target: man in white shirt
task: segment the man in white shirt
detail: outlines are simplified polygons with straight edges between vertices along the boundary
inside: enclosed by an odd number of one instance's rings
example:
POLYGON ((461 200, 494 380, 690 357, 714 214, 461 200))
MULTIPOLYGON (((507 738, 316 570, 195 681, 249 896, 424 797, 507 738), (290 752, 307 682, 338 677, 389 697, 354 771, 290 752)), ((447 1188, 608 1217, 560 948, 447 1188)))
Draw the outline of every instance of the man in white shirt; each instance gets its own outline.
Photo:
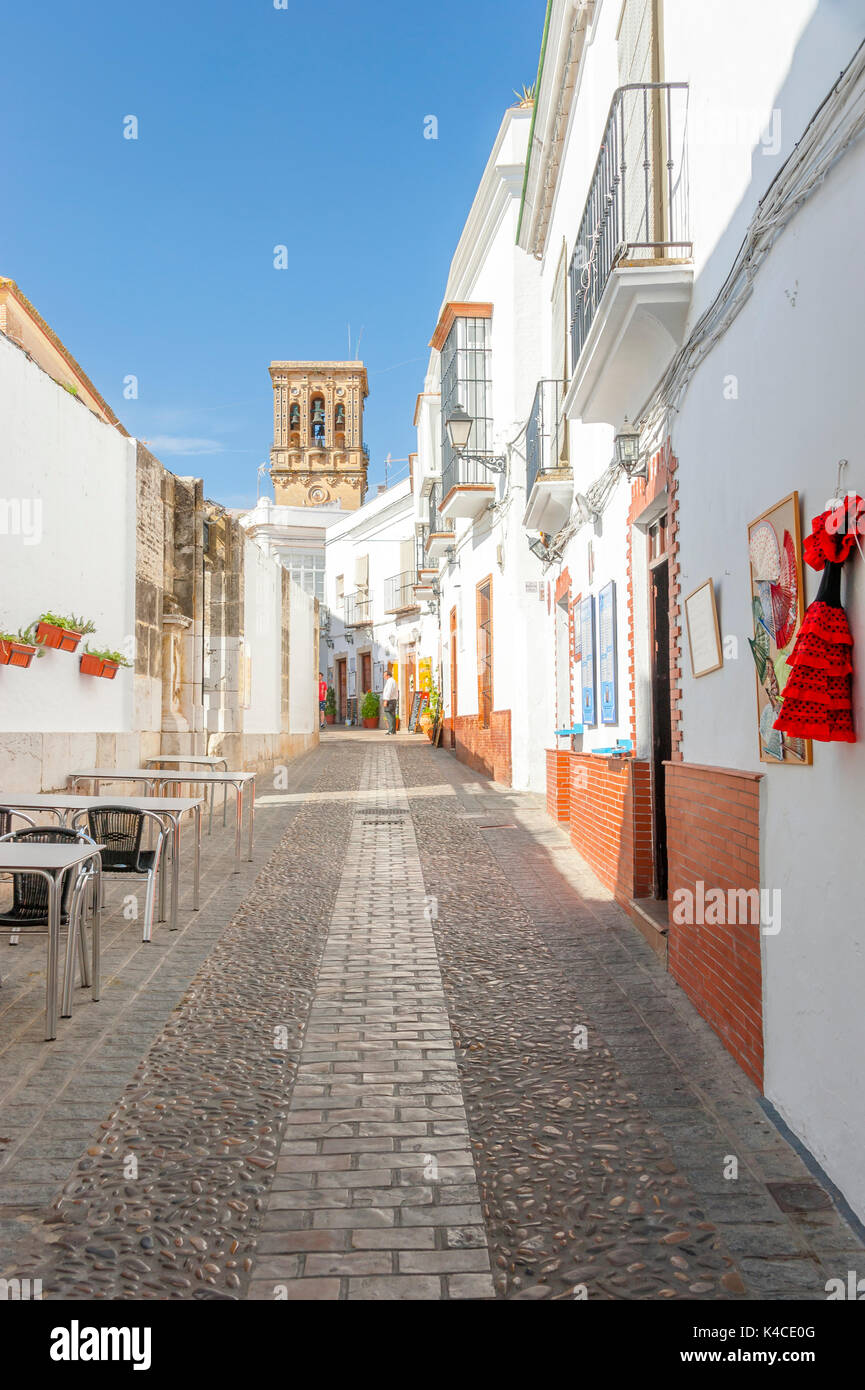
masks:
POLYGON ((398 686, 393 676, 390 672, 385 683, 382 696, 388 726, 387 735, 396 735, 396 717, 398 697, 398 686))

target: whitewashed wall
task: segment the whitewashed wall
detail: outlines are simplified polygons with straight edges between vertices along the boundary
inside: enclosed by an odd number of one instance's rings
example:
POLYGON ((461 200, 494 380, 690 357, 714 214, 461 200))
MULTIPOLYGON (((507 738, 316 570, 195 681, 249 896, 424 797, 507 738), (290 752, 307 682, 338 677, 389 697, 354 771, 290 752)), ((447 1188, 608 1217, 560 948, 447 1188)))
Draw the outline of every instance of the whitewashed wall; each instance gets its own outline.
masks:
MULTIPOLYGON (((16 631, 47 609, 92 618, 97 632, 87 639, 92 645, 133 652, 135 580, 135 443, 99 419, 5 338, 0 337, 0 498, 0 556, 3 562, 0 589, 0 628, 16 631), (26 535, 9 533, 9 503, 22 502, 27 516, 42 516, 37 542, 30 544, 26 535)), ((124 732, 133 729, 132 671, 122 668, 113 681, 80 675, 78 655, 49 650, 26 669, 0 666, 0 732, 37 734, 59 732, 124 732)))
MULTIPOLYGON (((865 1124, 860 1061, 865 1040, 862 1001, 865 925, 857 883, 865 802, 865 745, 815 744, 812 768, 760 765, 757 753, 755 675, 746 638, 752 634, 746 527, 760 513, 797 488, 806 531, 833 492, 838 458, 851 460, 847 484, 865 496, 860 402, 850 371, 865 359, 865 321, 860 311, 861 295, 844 269, 850 267, 860 285, 859 234, 865 215, 865 148, 861 143, 834 171, 776 245, 755 283, 752 300, 695 377, 676 425, 672 444, 680 460, 680 526, 683 593, 712 575, 717 588, 721 630, 737 638, 739 655, 714 674, 694 681, 685 662, 683 720, 686 761, 763 771, 762 883, 781 892, 782 926, 778 935, 763 937, 766 1094, 825 1167, 861 1215, 865 1215, 865 1124), (731 373, 738 379, 738 399, 724 399, 723 381, 731 373)), ((858 653, 865 651, 865 565, 857 554, 845 567, 845 602, 858 653)), ((861 740, 865 732, 865 700, 861 672, 854 682, 855 718, 861 740)), ((806 568, 806 600, 813 599, 821 576, 806 568)))
POLYGON ((281 731, 282 568, 278 561, 269 556, 254 542, 244 539, 244 639, 241 651, 251 658, 251 702, 243 712, 243 730, 250 734, 273 734, 281 731))
POLYGON ((315 635, 315 599, 292 582, 290 588, 289 715, 289 732, 293 735, 311 735, 318 729, 318 670, 314 639, 315 635))

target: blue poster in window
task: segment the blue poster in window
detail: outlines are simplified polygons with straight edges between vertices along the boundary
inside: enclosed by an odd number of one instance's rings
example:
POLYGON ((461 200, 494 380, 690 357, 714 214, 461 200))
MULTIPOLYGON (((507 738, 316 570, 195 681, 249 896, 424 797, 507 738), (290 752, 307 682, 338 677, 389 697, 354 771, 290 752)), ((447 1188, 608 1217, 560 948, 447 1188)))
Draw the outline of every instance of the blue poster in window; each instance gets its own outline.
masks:
POLYGON ((580 602, 581 654, 581 683, 582 693, 581 706, 582 722, 584 726, 595 726, 597 722, 595 706, 595 638, 594 597, 590 596, 580 602))
POLYGON ((598 598, 599 679, 601 720, 603 724, 617 724, 617 667, 615 583, 611 580, 600 592, 598 598))

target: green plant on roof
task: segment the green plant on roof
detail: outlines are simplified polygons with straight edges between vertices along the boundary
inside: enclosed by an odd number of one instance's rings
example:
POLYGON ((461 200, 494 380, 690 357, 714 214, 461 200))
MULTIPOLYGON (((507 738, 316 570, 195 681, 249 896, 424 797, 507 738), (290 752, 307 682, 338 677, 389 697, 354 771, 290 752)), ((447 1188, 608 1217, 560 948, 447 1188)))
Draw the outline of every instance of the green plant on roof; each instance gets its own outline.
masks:
POLYGON ((529 86, 522 84, 521 92, 513 88, 514 94, 517 98, 519 106, 523 108, 533 107, 535 100, 535 92, 536 84, 534 83, 529 86))

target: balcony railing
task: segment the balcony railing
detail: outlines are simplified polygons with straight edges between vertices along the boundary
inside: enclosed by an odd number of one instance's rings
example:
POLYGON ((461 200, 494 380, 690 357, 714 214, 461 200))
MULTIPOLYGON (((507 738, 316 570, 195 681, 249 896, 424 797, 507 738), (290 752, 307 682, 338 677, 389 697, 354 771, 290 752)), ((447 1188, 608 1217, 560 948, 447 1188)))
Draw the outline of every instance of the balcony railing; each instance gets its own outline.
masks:
POLYGON ((546 378, 538 383, 533 404, 526 431, 526 458, 527 472, 526 495, 529 496, 539 475, 561 469, 561 454, 564 441, 564 424, 562 418, 563 382, 546 378))
POLYGON ((430 491, 429 500, 428 525, 428 535, 453 533, 454 528, 453 520, 441 516, 438 510, 442 499, 442 492, 439 484, 435 483, 430 491))
POLYGON ((572 365, 576 367, 612 269, 622 262, 656 264, 660 261, 690 258, 693 249, 688 234, 686 134, 688 84, 684 83, 629 84, 618 89, 614 96, 570 266, 570 312, 572 365))
POLYGON ((494 474, 489 471, 479 459, 450 450, 444 459, 442 470, 442 499, 446 498, 453 488, 459 486, 469 487, 480 486, 489 487, 494 485, 494 474))
POLYGON ((426 525, 422 532, 416 534, 415 541, 415 567, 418 574, 422 569, 430 567, 430 563, 426 557, 426 525))
POLYGON ((417 606, 414 590, 417 575, 412 571, 407 571, 386 579, 385 584, 385 612, 390 613, 397 613, 417 606))
POLYGON ((371 622, 371 600, 367 594, 359 591, 345 596, 344 626, 349 627, 361 626, 371 622))

